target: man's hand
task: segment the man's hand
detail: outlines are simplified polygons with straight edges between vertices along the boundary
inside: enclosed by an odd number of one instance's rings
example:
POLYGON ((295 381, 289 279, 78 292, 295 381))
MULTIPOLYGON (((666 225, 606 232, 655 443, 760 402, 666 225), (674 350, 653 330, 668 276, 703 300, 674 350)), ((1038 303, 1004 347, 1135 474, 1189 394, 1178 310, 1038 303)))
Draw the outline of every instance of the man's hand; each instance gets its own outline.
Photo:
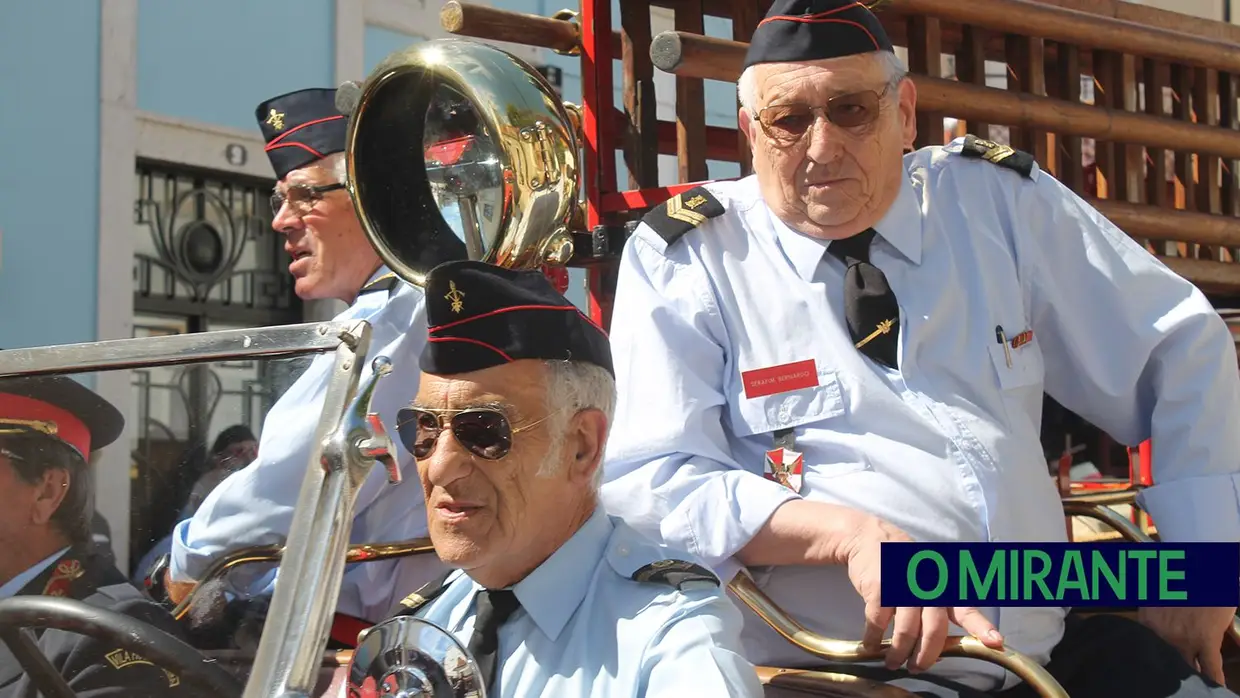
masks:
POLYGON ((171 579, 170 570, 164 572, 164 581, 168 597, 173 604, 180 604, 193 590, 196 585, 193 583, 175 582, 171 579))
POLYGON ((880 543, 885 542, 911 542, 912 538, 898 528, 875 517, 868 517, 859 527, 847 549, 848 570, 851 581, 865 602, 866 626, 862 642, 868 650, 878 650, 888 625, 895 621, 891 646, 886 655, 886 666, 893 670, 908 662, 909 671, 915 673, 928 669, 938 660, 947 637, 949 619, 989 647, 1000 650, 1003 646, 1003 637, 979 610, 971 607, 933 608, 904 607, 895 609, 882 607, 880 601, 880 543))
POLYGON ((1221 685, 1226 685, 1222 664, 1221 649, 1225 633, 1231 624, 1237 608, 1199 608, 1143 607, 1138 610, 1138 620, 1158 634, 1163 639, 1177 648, 1188 663, 1204 675, 1221 685))

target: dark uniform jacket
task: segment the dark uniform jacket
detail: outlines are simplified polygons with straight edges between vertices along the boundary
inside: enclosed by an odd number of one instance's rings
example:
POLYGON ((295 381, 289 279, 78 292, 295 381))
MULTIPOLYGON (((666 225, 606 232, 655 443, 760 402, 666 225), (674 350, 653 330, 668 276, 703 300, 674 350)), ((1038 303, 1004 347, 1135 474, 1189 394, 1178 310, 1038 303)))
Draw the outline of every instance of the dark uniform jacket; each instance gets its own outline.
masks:
MULTIPOLYGON (((177 696, 182 694, 180 678, 138 656, 92 637, 64 631, 33 629, 42 652, 80 698, 142 698, 158 696, 177 696)), ((166 610, 141 595, 111 563, 91 552, 91 546, 74 546, 21 590, 18 595, 46 595, 72 598, 135 618, 184 640, 174 620, 166 610)), ((39 692, 4 643, 0 642, 0 698, 37 698, 39 692)))

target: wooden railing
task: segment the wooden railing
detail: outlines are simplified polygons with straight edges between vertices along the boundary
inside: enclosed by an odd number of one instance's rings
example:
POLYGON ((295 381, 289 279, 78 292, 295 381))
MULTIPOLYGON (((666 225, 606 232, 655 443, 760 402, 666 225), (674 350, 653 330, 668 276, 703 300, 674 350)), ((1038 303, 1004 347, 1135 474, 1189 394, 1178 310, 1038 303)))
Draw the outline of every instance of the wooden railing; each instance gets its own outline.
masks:
MULTIPOLYGON (((918 93, 918 145, 932 145, 968 131, 1032 152, 1042 166, 1082 196, 1171 267, 1223 303, 1240 299, 1240 104, 1236 77, 1240 74, 1240 27, 1113 0, 888 0, 875 9, 895 43, 904 48, 918 93), (1007 88, 987 87, 987 62, 1005 66, 1007 88), (943 56, 954 57, 955 75, 944 75, 943 56), (1093 84, 1093 104, 1082 100, 1082 85, 1093 84), (943 118, 959 119, 955 133, 945 133, 943 118), (1095 148, 1092 163, 1086 156, 1091 139, 1095 148)), ((706 127, 703 80, 736 81, 748 38, 769 5, 769 0, 625 0, 613 22, 608 1, 585 0, 580 17, 544 18, 454 2, 444 6, 444 27, 460 35, 519 42, 582 55, 587 121, 589 225, 619 224, 676 190, 660 186, 657 155, 676 154, 680 183, 707 180, 707 159, 735 161, 748 173, 748 144, 735 128, 706 127), (675 74, 675 122, 656 117, 655 69, 675 74), (675 30, 652 35, 651 6, 672 9, 675 30), (731 38, 703 36, 705 14, 731 20, 731 38), (612 104, 611 61, 623 62, 623 104, 612 104), (628 189, 622 191, 614 174, 617 153, 629 171, 628 189)))

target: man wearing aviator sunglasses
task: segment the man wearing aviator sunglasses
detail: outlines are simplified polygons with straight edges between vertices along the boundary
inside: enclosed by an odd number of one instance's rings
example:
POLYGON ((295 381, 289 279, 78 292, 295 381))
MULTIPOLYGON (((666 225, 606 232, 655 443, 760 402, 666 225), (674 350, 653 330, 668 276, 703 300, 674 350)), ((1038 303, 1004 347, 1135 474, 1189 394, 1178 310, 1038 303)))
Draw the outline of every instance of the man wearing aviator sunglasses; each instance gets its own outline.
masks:
POLYGON ((439 558, 457 570, 410 596, 405 614, 424 618, 456 634, 479 664, 488 694, 502 698, 613 696, 725 696, 753 698, 763 695, 754 668, 739 655, 740 614, 723 593, 717 577, 685 554, 651 542, 597 505, 601 460, 616 392, 606 334, 554 289, 542 272, 516 272, 477 262, 452 262, 433 269, 427 281, 429 341, 420 359, 423 377, 417 398, 397 416, 400 440, 415 457, 428 508, 430 535, 439 558))
MULTIPOLYGON (((349 305, 335 321, 367 320, 373 332, 363 380, 369 375, 371 357, 382 355, 392 359, 394 370, 378 384, 372 407, 394 432, 396 411, 418 387, 417 357, 426 339, 423 293, 388 271, 366 238, 345 187, 346 117, 335 107, 335 89, 306 89, 272 98, 257 106, 256 117, 266 141, 266 150, 278 180, 272 197, 273 229, 283 236, 297 295, 304 300, 337 300, 349 305)), ((267 415, 254 462, 230 476, 212 490, 192 516, 175 527, 169 567, 170 595, 174 602, 188 592, 192 584, 219 556, 242 547, 282 542, 287 535, 334 360, 326 355, 316 358, 267 415)), ((359 628, 389 615, 406 588, 431 580, 444 569, 435 556, 416 556, 398 560, 354 565, 345 574, 332 638, 340 644, 351 645, 359 628)), ((377 468, 358 491, 352 542, 400 540, 426 536, 425 510, 415 478, 406 476, 400 484, 388 484, 386 474, 377 468)), ((248 566, 228 576, 227 591, 242 599, 269 596, 275 576, 262 566, 248 566)), ((397 454, 406 468, 413 460, 406 454, 397 454)))
MULTIPOLYGON (((993 666, 962 658, 937 661, 947 635, 968 632, 995 649, 1006 644, 1042 662, 1072 695, 1224 695, 1220 649, 1235 608, 1141 608, 1138 623, 1119 616, 1068 617, 1066 608, 883 608, 878 554, 882 541, 1064 541, 1063 508, 1048 473, 1039 434, 1044 393, 1130 446, 1152 437, 1156 483, 1139 497, 1165 540, 1240 541, 1240 379, 1232 337, 1209 301, 1022 152, 972 136, 913 151, 917 94, 878 18, 864 3, 850 0, 776 0, 753 35, 739 84, 739 125, 750 141, 754 175, 691 189, 652 209, 627 243, 618 274, 611 338, 621 392, 606 466, 605 503, 640 529, 701 556, 726 579, 742 566, 762 567, 760 585, 785 609, 828 637, 860 637, 872 648, 889 632, 892 648, 869 675, 906 682, 915 690, 1030 695, 1030 688, 993 666)), ((816 662, 747 613, 746 657, 757 664, 810 667, 816 662)))

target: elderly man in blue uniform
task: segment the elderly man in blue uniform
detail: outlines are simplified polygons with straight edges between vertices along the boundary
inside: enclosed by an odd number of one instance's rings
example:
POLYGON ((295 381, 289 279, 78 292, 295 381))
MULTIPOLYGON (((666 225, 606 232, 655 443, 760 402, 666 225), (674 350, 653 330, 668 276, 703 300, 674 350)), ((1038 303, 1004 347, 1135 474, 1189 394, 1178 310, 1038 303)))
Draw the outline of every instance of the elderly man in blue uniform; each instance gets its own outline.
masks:
MULTIPOLYGON (((1023 153, 970 137, 914 151, 916 93, 877 18, 863 3, 838 0, 777 0, 753 36, 739 85, 739 124, 751 142, 755 175, 690 190, 651 210, 623 250, 611 333, 620 397, 603 492, 609 511, 704 558, 724 577, 748 566, 760 586, 803 622, 834 637, 861 637, 873 647, 891 629, 887 667, 932 672, 980 689, 1027 696, 1029 688, 990 664, 955 658, 936 663, 951 621, 993 647, 1006 643, 1046 664, 1072 695, 1223 695, 1220 649, 1235 608, 1142 608, 1139 624, 1111 615, 1082 621, 1062 608, 881 608, 878 545, 884 541, 1063 541, 1062 509, 1038 440, 1043 391, 1126 444, 1152 438, 1156 484, 1140 496, 1165 541, 1240 540, 1240 382, 1232 337, 1204 295, 1173 273, 1023 153)), ((745 629, 747 658, 756 663, 805 666, 815 663, 749 615, 745 629)))
POLYGON ((406 611, 456 633, 478 661, 490 696, 507 697, 761 696, 755 669, 739 655, 741 618, 710 571, 687 556, 643 538, 596 503, 601 461, 615 399, 615 385, 606 334, 553 288, 542 272, 516 272, 477 262, 453 262, 434 268, 427 282, 429 341, 421 357, 422 383, 415 401, 399 417, 400 440, 415 456, 428 507, 431 537, 441 559, 457 570, 408 598, 406 611))
MULTIPOLYGON (((106 556, 99 554, 92 539, 92 481, 88 471, 91 452, 112 444, 122 433, 124 421, 117 409, 90 390, 66 376, 0 379, 0 551, 0 599, 40 595, 70 598, 135 618, 179 638, 177 626, 166 610, 141 595, 106 556)), ((179 695, 184 692, 179 678, 137 656, 85 635, 59 630, 37 630, 38 648, 79 697, 97 698, 145 695, 179 695)), ((38 688, 6 646, 0 643, 0 698, 35 698, 38 688)))
MULTIPOLYGON (((301 299, 338 299, 351 305, 335 321, 369 321, 373 333, 363 380, 369 375, 371 359, 379 354, 391 358, 394 371, 379 381, 372 408, 395 434, 394 414, 418 388, 417 358, 426 338, 422 292, 390 272, 367 240, 345 187, 345 146, 347 118, 336 109, 333 89, 307 89, 273 98, 260 104, 255 113, 266 141, 266 151, 279 181, 272 196, 273 228, 284 236, 296 292, 301 299)), ((318 356, 266 416, 256 460, 215 488, 191 518, 181 522, 174 530, 170 569, 174 600, 218 557, 240 547, 284 542, 287 536, 333 363, 331 355, 318 356)), ((388 616, 401 596, 395 593, 432 579, 444 569, 432 555, 355 565, 347 570, 340 597, 335 638, 347 643, 361 626, 388 616)), ((383 468, 376 468, 358 491, 352 534, 353 543, 402 540, 426 535, 425 509, 415 477, 407 477, 398 485, 389 484, 383 468)), ((230 575, 226 589, 241 598, 270 593, 273 574, 260 566, 240 569, 230 575)), ((407 453, 398 453, 403 470, 412 462, 407 453)))

